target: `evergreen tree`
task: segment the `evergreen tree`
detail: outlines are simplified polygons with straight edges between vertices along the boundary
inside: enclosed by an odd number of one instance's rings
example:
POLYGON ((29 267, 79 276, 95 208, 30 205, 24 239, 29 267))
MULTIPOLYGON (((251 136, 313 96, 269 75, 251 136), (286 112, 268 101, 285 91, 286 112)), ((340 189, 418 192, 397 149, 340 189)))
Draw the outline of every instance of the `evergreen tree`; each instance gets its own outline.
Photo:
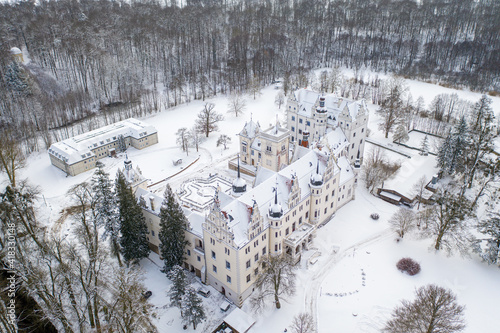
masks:
POLYGON ((7 67, 5 74, 5 80, 9 88, 13 91, 24 96, 30 95, 31 91, 27 74, 26 75, 26 70, 15 61, 12 61, 7 67))
POLYGON ((424 156, 428 156, 429 148, 428 140, 428 136, 426 134, 425 136, 421 143, 421 152, 420 154, 424 156))
POLYGON ((491 105, 492 100, 485 95, 483 95, 479 101, 474 105, 470 115, 470 123, 469 130, 470 140, 467 146, 467 151, 466 164, 467 168, 466 172, 468 177, 468 185, 471 189, 475 174, 484 156, 492 151, 494 147, 493 139, 497 136, 496 135, 494 128, 495 117, 491 105))
POLYGON ((103 240, 109 237, 111 250, 112 254, 116 257, 120 266, 122 265, 120 255, 120 247, 119 236, 120 226, 116 198, 113 192, 113 187, 109 178, 109 174, 104 171, 104 166, 99 160, 96 164, 96 171, 95 171, 91 181, 92 191, 95 196, 95 205, 97 225, 104 226, 103 240))
POLYGON ((491 212, 489 219, 482 221, 478 224, 478 231, 490 237, 485 239, 486 243, 486 247, 482 251, 481 256, 483 260, 489 264, 496 264, 500 265, 500 212, 491 212))
POLYGON ((193 329, 196 329, 196 325, 202 322, 206 317, 202 303, 201 298, 197 294, 193 287, 188 287, 185 293, 182 298, 182 306, 181 311, 183 323, 188 324, 193 323, 193 329))
POLYGON ((120 242, 122 254, 127 264, 136 262, 148 256, 150 251, 147 236, 148 230, 146 224, 145 218, 142 213, 142 209, 137 202, 131 188, 127 183, 123 174, 119 171, 117 175, 116 183, 115 187, 118 201, 120 228, 121 235, 120 242))
POLYGON ((160 252, 164 260, 164 269, 167 273, 174 265, 183 265, 185 247, 188 243, 185 238, 184 232, 187 227, 187 220, 180 206, 177 202, 171 188, 168 184, 164 194, 164 200, 160 212, 160 230, 159 234, 160 246, 160 252))
POLYGON ((467 148, 469 140, 468 135, 468 129, 465 117, 462 117, 457 124, 443 142, 438 152, 438 167, 440 167, 442 171, 452 174, 456 172, 462 173, 465 168, 465 160, 467 148))
POLYGON ((185 293, 188 286, 185 273, 182 267, 176 265, 167 273, 167 277, 172 281, 172 285, 167 294, 170 299, 170 305, 175 306, 181 308, 182 302, 182 298, 185 293))

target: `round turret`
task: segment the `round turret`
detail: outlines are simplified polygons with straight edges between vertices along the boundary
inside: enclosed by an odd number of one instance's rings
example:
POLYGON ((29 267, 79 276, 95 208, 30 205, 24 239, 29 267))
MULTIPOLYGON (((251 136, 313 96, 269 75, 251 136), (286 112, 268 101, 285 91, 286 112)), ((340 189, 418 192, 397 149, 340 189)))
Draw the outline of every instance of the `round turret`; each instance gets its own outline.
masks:
POLYGON ((246 192, 246 182, 240 177, 240 173, 239 154, 238 157, 237 178, 233 181, 232 186, 233 195, 239 196, 240 195, 245 192, 246 192))
POLYGON ((269 212, 269 217, 272 218, 277 219, 281 218, 283 214, 283 210, 281 205, 278 202, 277 195, 278 187, 276 182, 276 188, 274 189, 275 193, 275 198, 274 203, 270 205, 269 212))
POLYGON ((314 186, 321 186, 323 183, 323 179, 322 175, 319 174, 319 159, 317 165, 316 173, 312 174, 310 180, 311 185, 314 186))
POLYGON ((319 100, 319 106, 316 110, 316 112, 321 113, 326 113, 327 111, 326 107, 325 106, 325 97, 323 96, 321 96, 319 100))

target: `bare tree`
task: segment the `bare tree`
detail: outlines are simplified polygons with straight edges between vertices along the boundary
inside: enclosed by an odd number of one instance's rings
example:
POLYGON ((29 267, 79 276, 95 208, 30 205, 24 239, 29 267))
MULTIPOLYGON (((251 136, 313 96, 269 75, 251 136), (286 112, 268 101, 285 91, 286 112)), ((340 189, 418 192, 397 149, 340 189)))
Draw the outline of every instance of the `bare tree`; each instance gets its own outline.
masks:
POLYGON ((417 209, 418 211, 420 209, 420 205, 422 201, 423 196, 426 189, 425 188, 428 182, 425 176, 421 176, 413 186, 413 190, 415 194, 416 199, 418 200, 418 204, 417 209))
POLYGON ((195 147, 197 153, 199 150, 199 146, 205 139, 200 133, 195 124, 189 131, 190 146, 195 147))
POLYGON ((188 149, 189 151, 189 136, 190 134, 186 127, 181 127, 176 133, 177 138, 176 141, 177 143, 187 155, 189 154, 188 149))
POLYGON ((461 254, 467 254, 474 239, 470 232, 467 223, 467 218, 476 216, 472 210, 470 201, 463 195, 458 193, 452 189, 440 189, 436 194, 436 204, 430 207, 430 215, 426 221, 427 227, 421 230, 422 235, 435 238, 434 249, 438 251, 444 248, 450 253, 457 249, 461 254))
POLYGON ((208 137, 210 133, 218 130, 218 122, 223 120, 223 116, 219 114, 214 110, 216 104, 210 103, 206 103, 203 110, 198 114, 198 118, 196 121, 196 127, 199 133, 203 133, 208 137))
POLYGON ((394 125, 396 125, 400 120, 403 108, 403 95, 406 89, 404 85, 404 81, 399 78, 392 78, 389 83, 387 97, 383 100, 379 109, 377 113, 382 119, 379 124, 379 128, 385 132, 385 138, 388 138, 388 134, 393 130, 394 125))
POLYGON ((399 169, 401 165, 397 162, 389 162, 385 156, 384 151, 379 148, 375 148, 368 153, 365 159, 364 164, 363 174, 362 175, 365 181, 366 188, 370 190, 372 194, 378 185, 379 187, 383 182, 389 178, 399 169))
POLYGON ((283 105, 285 101, 285 96, 283 91, 279 91, 275 98, 275 104, 278 105, 278 106, 280 109, 282 104, 283 105))
POLYGON ((451 333, 463 331, 465 327, 464 312, 465 307, 457 304, 456 297, 450 290, 431 284, 421 287, 416 290, 416 299, 412 302, 403 300, 401 305, 394 310, 392 314, 392 319, 388 321, 382 331, 386 333, 451 333))
POLYGON ((257 293, 252 297, 251 302, 253 308, 257 311, 261 311, 265 308, 267 299, 273 299, 277 309, 281 308, 280 298, 293 295, 295 292, 295 267, 289 258, 282 256, 263 256, 259 262, 262 269, 256 280, 255 285, 257 289, 257 293))
POLYGON ((223 134, 221 135, 220 135, 217 141, 217 147, 221 146, 221 144, 224 148, 225 151, 227 149, 227 147, 231 141, 231 138, 228 136, 224 134, 223 134))
POLYGON ((241 94, 232 94, 228 102, 228 113, 234 113, 237 118, 239 114, 245 113, 244 112, 246 108, 246 101, 241 94))
POLYGON ((389 219, 389 224, 393 230, 397 232, 400 238, 403 238, 405 234, 415 227, 415 221, 416 217, 414 212, 410 209, 402 207, 389 219))
POLYGON ((261 93, 261 83, 260 81, 256 76, 252 77, 249 83, 249 91, 253 96, 254 101, 258 95, 259 96, 261 93))
POLYGON ((406 142, 410 139, 409 138, 408 132, 405 126, 401 124, 396 127, 396 129, 393 135, 393 141, 398 143, 399 144, 406 142))
POLYGON ((312 315, 308 313, 300 313, 293 318, 291 329, 293 333, 311 333, 315 332, 315 328, 314 319, 312 315))
POLYGON ((26 165, 25 157, 16 141, 8 132, 7 132, 2 135, 2 139, 0 141, 0 170, 5 172, 9 180, 10 184, 14 187, 16 186, 16 171, 22 168, 26 165))

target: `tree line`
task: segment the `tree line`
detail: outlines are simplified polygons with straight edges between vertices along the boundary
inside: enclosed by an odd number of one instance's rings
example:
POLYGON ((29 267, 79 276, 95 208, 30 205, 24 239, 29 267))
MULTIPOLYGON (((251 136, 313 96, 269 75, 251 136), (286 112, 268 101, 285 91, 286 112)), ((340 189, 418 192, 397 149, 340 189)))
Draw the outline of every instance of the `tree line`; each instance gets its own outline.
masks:
MULTIPOLYGON (((58 1, 24 2, 0 5, 0 25, 4 33, 0 37, 0 126, 4 128, 23 129, 18 136, 30 140, 31 149, 38 149, 38 141, 33 138, 43 137, 45 145, 56 139, 48 134, 52 129, 62 128, 98 113, 109 123, 131 116, 139 116, 194 99, 203 99, 221 93, 251 91, 280 77, 285 79, 287 87, 303 87, 312 68, 346 66, 357 70, 365 66, 378 71, 389 71, 410 77, 441 80, 484 91, 497 89, 500 64, 498 26, 500 4, 495 0, 472 1, 451 0, 405 1, 323 0, 311 2, 304 0, 245 1, 211 0, 186 1, 182 7, 175 2, 75 1, 58 1), (28 64, 13 65, 9 51, 13 46, 27 49, 31 60, 28 64)), ((86 130, 95 128, 96 124, 85 122, 86 130)))

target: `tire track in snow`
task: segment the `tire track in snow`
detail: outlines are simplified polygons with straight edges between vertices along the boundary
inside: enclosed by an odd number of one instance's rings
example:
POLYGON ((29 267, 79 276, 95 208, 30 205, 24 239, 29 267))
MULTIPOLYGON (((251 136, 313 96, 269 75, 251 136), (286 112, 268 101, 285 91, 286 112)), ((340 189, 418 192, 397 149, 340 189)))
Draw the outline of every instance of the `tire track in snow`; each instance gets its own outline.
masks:
POLYGON ((304 296, 305 310, 311 314, 314 320, 316 332, 318 332, 318 310, 317 312, 318 295, 321 285, 328 274, 335 265, 353 251, 362 248, 393 236, 396 234, 391 229, 385 229, 385 230, 352 245, 337 253, 336 249, 333 249, 328 256, 327 261, 323 263, 321 268, 309 279, 304 296))

